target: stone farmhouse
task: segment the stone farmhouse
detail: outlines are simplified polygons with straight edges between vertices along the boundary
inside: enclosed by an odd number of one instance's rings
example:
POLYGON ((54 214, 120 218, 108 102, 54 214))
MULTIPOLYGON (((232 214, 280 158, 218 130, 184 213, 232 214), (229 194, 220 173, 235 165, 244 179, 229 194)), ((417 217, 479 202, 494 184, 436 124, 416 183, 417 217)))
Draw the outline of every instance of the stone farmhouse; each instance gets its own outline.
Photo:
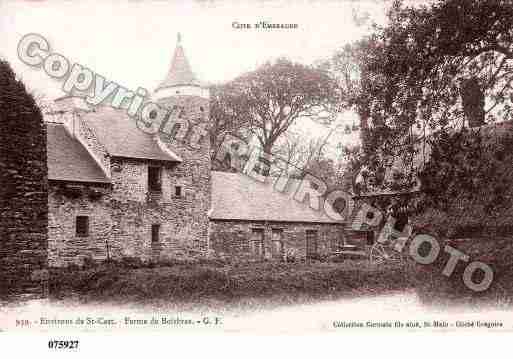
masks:
MULTIPOLYGON (((297 258, 315 257, 326 253, 344 242, 344 223, 333 220, 320 211, 313 210, 307 204, 294 201, 291 196, 299 183, 291 180, 283 194, 275 191, 271 184, 260 183, 243 174, 211 171, 210 145, 207 137, 195 149, 184 143, 166 140, 163 134, 150 135, 140 130, 135 121, 127 117, 126 112, 106 106, 91 108, 83 105, 81 97, 64 97, 56 100, 57 109, 46 116, 48 173, 48 256, 50 266, 64 266, 74 263, 81 264, 87 259, 102 260, 109 258, 137 257, 145 261, 194 258, 210 256, 246 259, 277 259, 291 253, 297 258)), ((171 109, 179 109, 182 118, 197 124, 209 124, 209 96, 192 71, 181 44, 178 42, 168 73, 152 95, 152 100, 171 109)))

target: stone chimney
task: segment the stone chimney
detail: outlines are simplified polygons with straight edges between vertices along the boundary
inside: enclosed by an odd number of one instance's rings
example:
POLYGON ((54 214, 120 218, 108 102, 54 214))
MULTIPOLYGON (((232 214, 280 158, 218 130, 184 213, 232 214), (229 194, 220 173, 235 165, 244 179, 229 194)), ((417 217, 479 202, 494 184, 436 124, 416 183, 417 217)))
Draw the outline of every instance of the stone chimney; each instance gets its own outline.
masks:
POLYGON ((472 128, 481 126, 485 124, 485 115, 484 108, 485 102, 484 93, 480 85, 479 80, 475 77, 463 80, 460 87, 460 96, 461 96, 464 113, 468 121, 468 125, 472 128))

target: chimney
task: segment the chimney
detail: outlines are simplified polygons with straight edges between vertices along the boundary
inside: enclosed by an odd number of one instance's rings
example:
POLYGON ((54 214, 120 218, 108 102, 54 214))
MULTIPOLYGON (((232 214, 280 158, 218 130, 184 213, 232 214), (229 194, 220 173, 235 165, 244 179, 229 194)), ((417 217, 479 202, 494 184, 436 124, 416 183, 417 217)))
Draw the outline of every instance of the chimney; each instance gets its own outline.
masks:
POLYGON ((480 86, 479 81, 476 77, 471 77, 473 78, 462 80, 460 88, 460 96, 461 96, 464 113, 468 121, 469 127, 473 128, 484 125, 485 119, 484 107, 485 103, 484 93, 480 86))

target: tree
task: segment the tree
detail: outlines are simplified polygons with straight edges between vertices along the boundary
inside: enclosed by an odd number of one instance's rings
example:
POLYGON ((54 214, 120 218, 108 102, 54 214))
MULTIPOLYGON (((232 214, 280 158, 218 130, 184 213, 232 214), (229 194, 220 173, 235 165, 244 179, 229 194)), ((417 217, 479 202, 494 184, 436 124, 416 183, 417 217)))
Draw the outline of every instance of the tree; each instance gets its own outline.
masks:
POLYGON ((388 15, 388 23, 383 27, 376 27, 371 35, 342 51, 337 58, 342 65, 347 58, 356 63, 357 73, 357 87, 346 86, 345 105, 353 107, 359 113, 364 141, 365 162, 371 174, 379 181, 377 174, 398 156, 411 165, 420 145, 434 132, 447 128, 460 129, 468 123, 472 125, 512 119, 513 71, 513 3, 509 0, 444 0, 421 6, 404 6, 401 1, 395 1, 388 15))
POLYGON ((278 155, 284 164, 285 168, 289 174, 293 174, 297 176, 302 176, 302 174, 309 166, 311 162, 317 161, 325 157, 326 147, 328 143, 329 136, 322 138, 307 138, 304 134, 297 131, 289 130, 283 137, 282 141, 276 145, 275 155, 278 155))
POLYGON ((232 88, 228 85, 224 84, 210 86, 210 129, 211 157, 214 170, 223 170, 223 164, 216 161, 217 156, 225 138, 229 135, 235 136, 239 138, 247 139, 249 122, 244 116, 237 116, 237 114, 233 109, 235 106, 236 95, 231 92, 232 88))
POLYGON ((361 146, 341 146, 341 155, 348 161, 345 176, 345 181, 351 184, 345 187, 359 189, 355 182, 358 175, 369 163, 377 163, 374 159, 377 147, 376 141, 371 138, 372 133, 376 138, 376 131, 371 132, 369 128, 371 114, 370 107, 372 98, 371 89, 373 82, 369 80, 369 63, 375 56, 379 58, 376 51, 377 43, 370 38, 366 38, 347 45, 335 52, 331 58, 321 64, 321 67, 329 71, 336 80, 341 93, 340 98, 342 109, 355 111, 359 118, 359 125, 353 124, 352 128, 348 128, 346 132, 360 131, 361 146))
POLYGON ((511 234, 513 226, 511 214, 513 210, 512 203, 508 200, 513 194, 512 168, 513 154, 513 125, 505 123, 478 132, 465 128, 457 132, 438 131, 433 135, 436 139, 433 144, 431 157, 420 175, 423 186, 422 216, 419 220, 431 226, 436 226, 445 231, 449 231, 454 235, 469 235, 460 232, 466 228, 477 235, 482 230, 495 234, 502 232, 511 234))
POLYGON ((228 114, 227 118, 237 126, 247 124, 249 132, 257 138, 263 150, 267 153, 271 153, 274 146, 279 138, 300 118, 311 117, 317 120, 328 122, 332 120, 336 111, 338 102, 338 90, 335 82, 325 70, 293 62, 287 59, 282 58, 272 62, 268 62, 257 69, 240 76, 223 87, 216 105, 221 113, 228 114))

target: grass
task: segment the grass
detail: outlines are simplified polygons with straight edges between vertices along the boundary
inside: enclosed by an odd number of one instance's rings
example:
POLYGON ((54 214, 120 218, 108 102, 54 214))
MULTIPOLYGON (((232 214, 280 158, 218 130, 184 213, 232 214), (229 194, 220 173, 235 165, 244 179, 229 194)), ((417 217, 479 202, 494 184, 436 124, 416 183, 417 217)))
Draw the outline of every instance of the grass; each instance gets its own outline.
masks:
MULTIPOLYGON (((512 264, 513 252, 513 238, 498 238, 482 237, 459 243, 448 243, 470 257, 469 263, 473 261, 480 261, 489 265, 495 274, 491 285, 487 290, 480 292, 474 292, 465 286, 462 279, 462 275, 466 265, 460 262, 456 267, 454 272, 449 278, 441 274, 449 256, 444 254, 433 265, 425 266, 417 266, 413 274, 415 287, 419 297, 424 304, 450 306, 457 305, 471 307, 491 306, 496 308, 513 306, 513 268, 512 264)), ((473 279, 477 282, 482 279, 477 277, 473 279)))
POLYGON ((279 263, 275 262, 241 263, 202 262, 196 263, 170 263, 159 266, 137 266, 125 263, 103 264, 86 268, 55 268, 51 270, 50 291, 51 297, 55 299, 76 298, 83 302, 104 302, 144 305, 171 303, 178 305, 201 305, 209 306, 214 303, 220 306, 269 303, 270 304, 288 304, 361 295, 373 295, 411 288, 412 281, 408 270, 403 266, 372 266, 366 261, 348 261, 341 263, 317 262, 279 263))
POLYGON ((242 308, 266 305, 283 305, 360 296, 376 295, 414 288, 423 304, 431 305, 450 305, 508 307, 513 306, 513 238, 479 238, 466 242, 449 244, 470 256, 470 261, 478 260, 490 265, 494 272, 494 280, 489 289, 483 292, 473 292, 463 284, 462 276, 465 265, 460 262, 451 277, 447 278, 441 273, 449 257, 442 249, 439 259, 433 265, 370 265, 367 260, 347 260, 341 263, 314 261, 290 263, 270 262, 246 263, 229 263, 217 261, 182 262, 170 262, 158 264, 144 264, 137 260, 127 258, 120 262, 96 264, 90 262, 86 267, 51 268, 50 295, 56 300, 73 298, 83 303, 108 303, 140 306, 188 308, 215 307, 237 307, 242 308))

